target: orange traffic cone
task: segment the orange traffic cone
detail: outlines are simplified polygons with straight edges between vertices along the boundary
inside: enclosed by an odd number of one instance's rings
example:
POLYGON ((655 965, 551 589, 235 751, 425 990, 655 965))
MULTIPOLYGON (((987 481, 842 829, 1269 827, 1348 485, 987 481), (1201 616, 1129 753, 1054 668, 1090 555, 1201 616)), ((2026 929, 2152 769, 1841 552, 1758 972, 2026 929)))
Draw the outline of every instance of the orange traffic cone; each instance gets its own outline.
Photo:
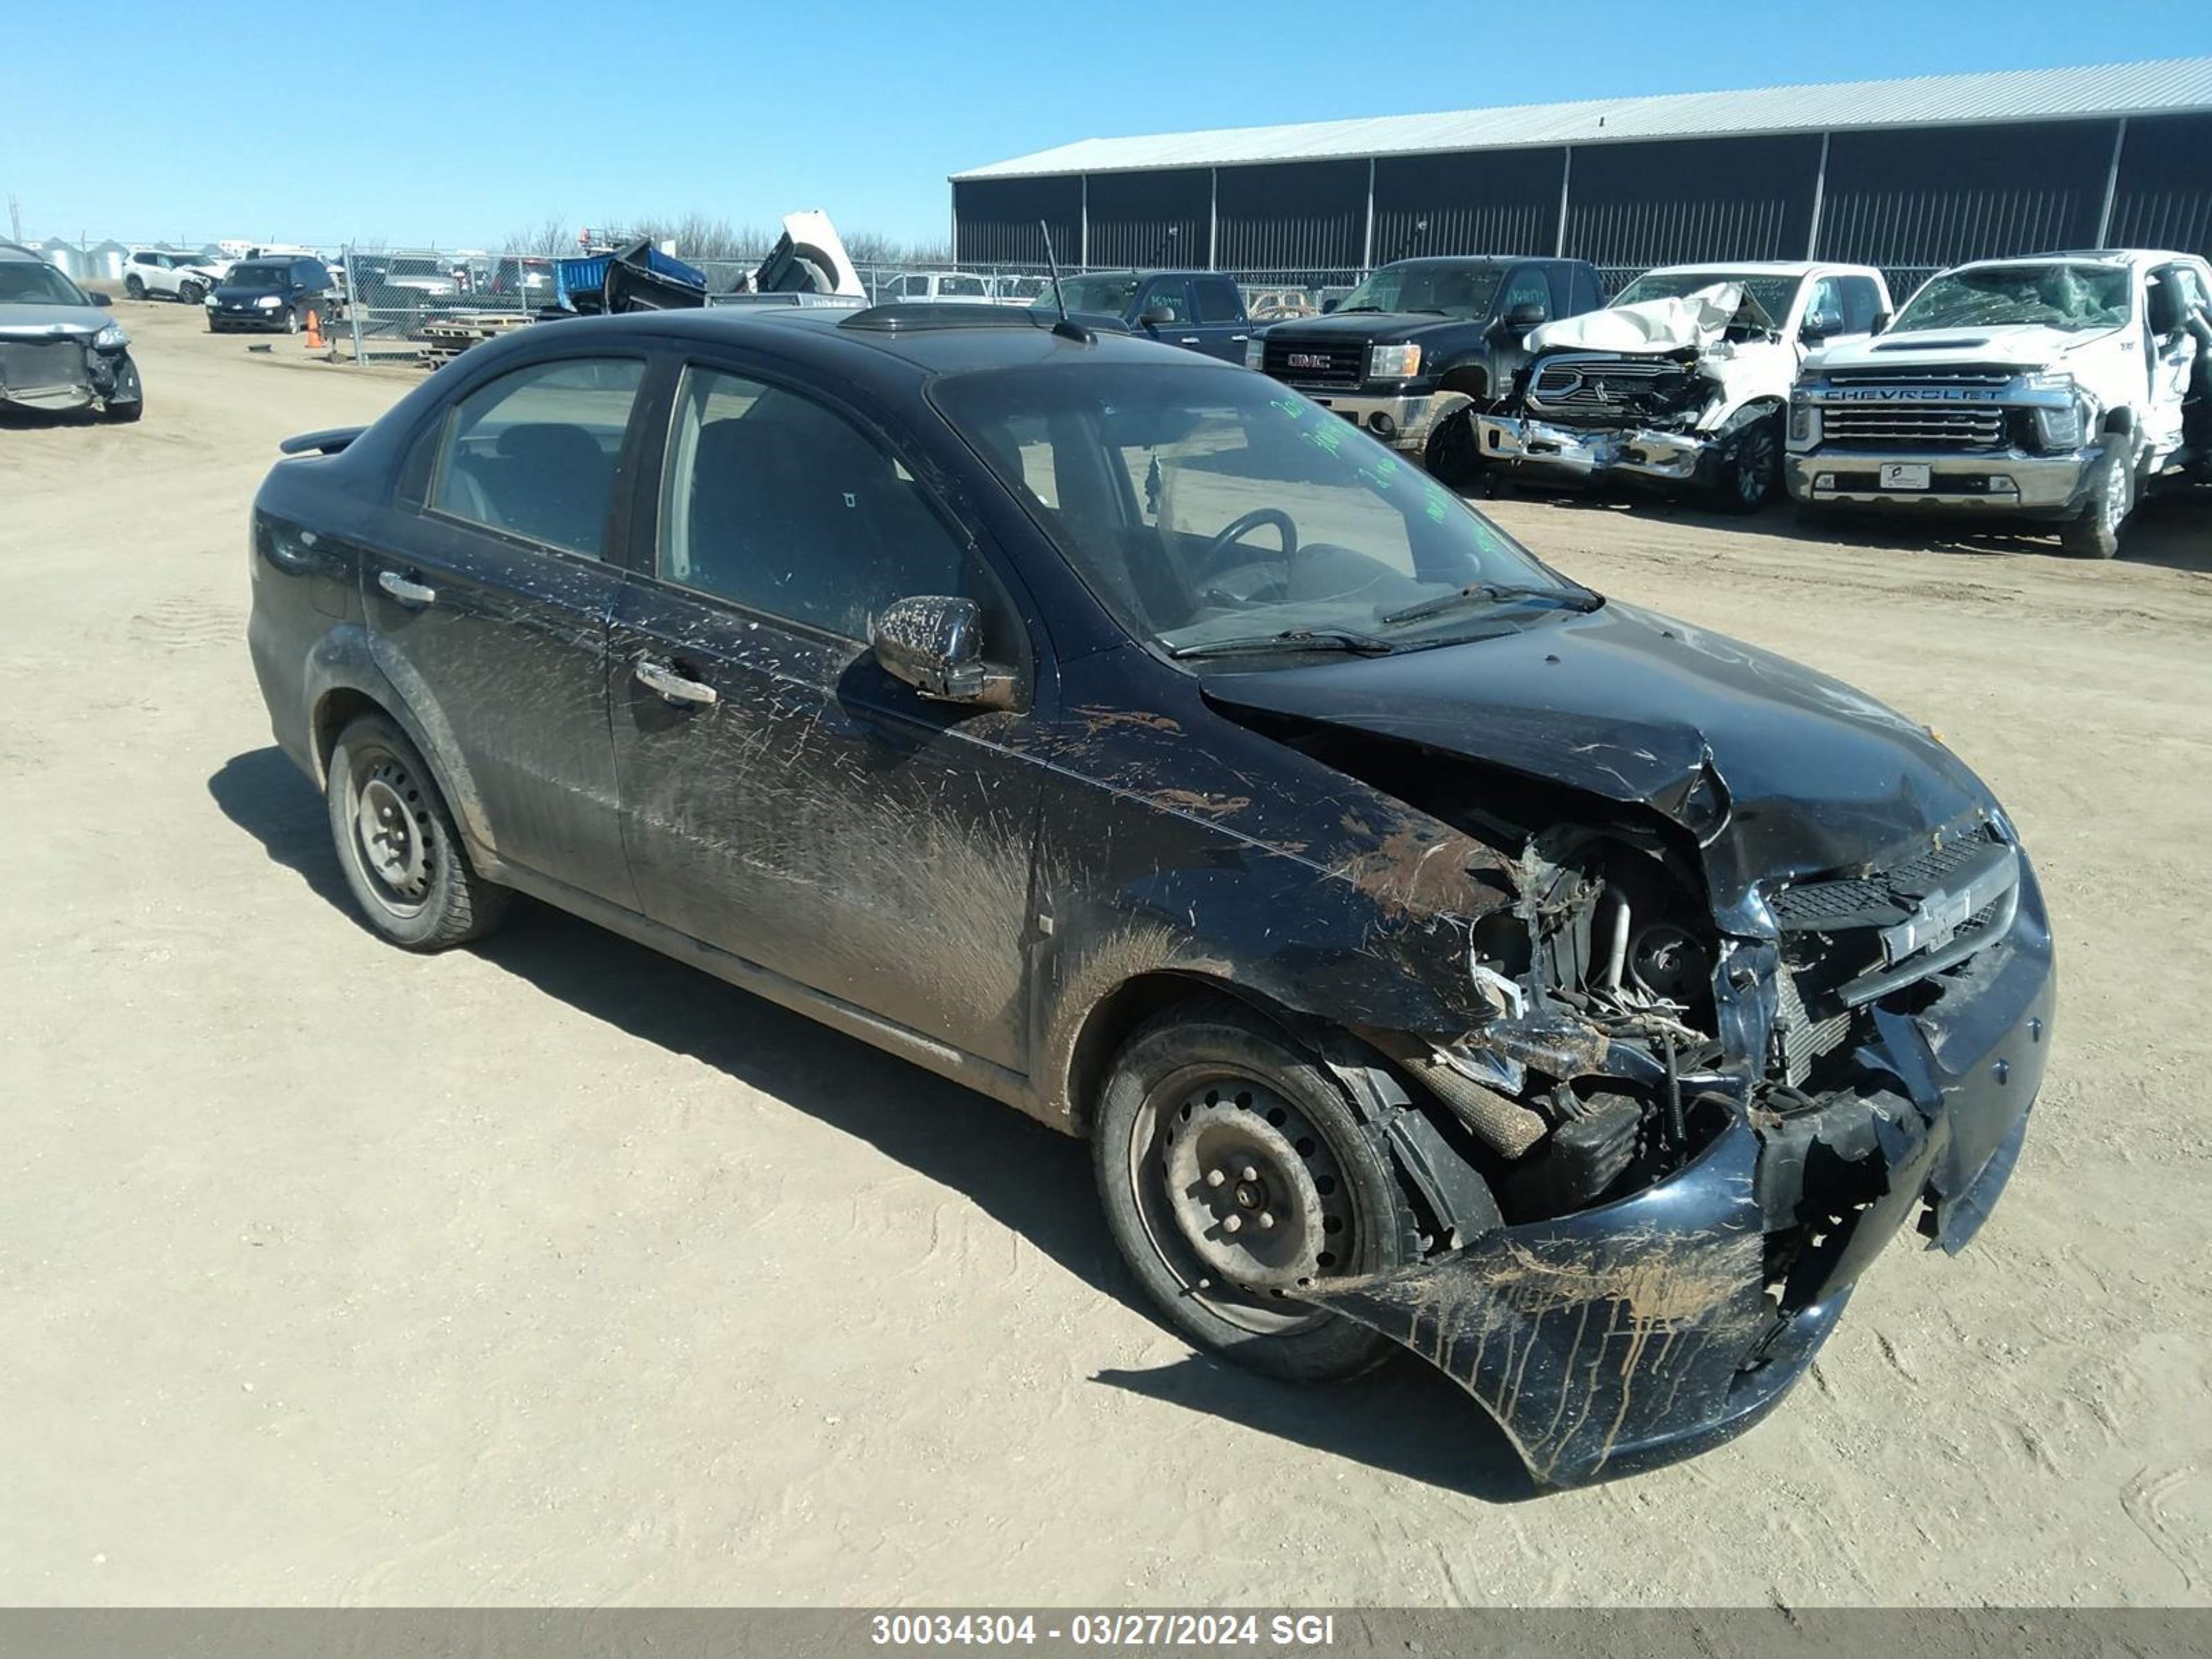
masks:
POLYGON ((308 311, 307 320, 307 346, 312 352, 325 349, 325 343, 319 328, 319 314, 318 309, 311 307, 308 311))

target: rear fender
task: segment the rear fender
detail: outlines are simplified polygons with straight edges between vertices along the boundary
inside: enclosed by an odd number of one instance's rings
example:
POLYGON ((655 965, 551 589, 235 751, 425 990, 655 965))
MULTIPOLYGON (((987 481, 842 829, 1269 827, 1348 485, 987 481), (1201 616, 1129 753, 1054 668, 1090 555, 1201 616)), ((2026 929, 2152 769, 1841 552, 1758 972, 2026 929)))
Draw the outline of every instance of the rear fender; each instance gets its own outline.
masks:
POLYGON ((477 786, 438 700, 411 665, 357 625, 335 629, 319 638, 309 655, 306 675, 315 782, 327 788, 328 734, 324 730, 332 697, 349 693, 365 698, 392 718, 423 756, 443 798, 473 851, 496 859, 477 786))

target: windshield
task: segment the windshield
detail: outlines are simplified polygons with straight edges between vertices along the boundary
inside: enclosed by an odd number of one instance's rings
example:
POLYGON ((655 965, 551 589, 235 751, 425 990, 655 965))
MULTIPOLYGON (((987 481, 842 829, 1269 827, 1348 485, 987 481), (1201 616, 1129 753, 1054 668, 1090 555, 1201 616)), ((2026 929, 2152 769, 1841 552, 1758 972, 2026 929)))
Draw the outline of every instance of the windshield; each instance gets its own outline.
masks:
MULTIPOLYGON (((1064 276, 1060 285, 1067 312, 1118 317, 1125 315, 1133 300, 1140 279, 1133 273, 1064 276)), ((1030 308, 1057 314, 1059 308, 1048 282, 1030 308)))
POLYGON ((90 303, 82 291, 60 270, 40 261, 12 260, 0 261, 0 303, 84 307, 90 303))
POLYGON ((229 274, 229 283, 241 286, 283 286, 287 282, 290 268, 289 263, 268 262, 249 262, 234 266, 229 274))
POLYGON ((1382 267, 1359 283, 1337 309, 1339 313, 1370 312, 1429 313, 1474 320, 1487 316, 1503 280, 1504 271, 1498 267, 1413 262, 1382 267))
POLYGON ((1799 276, 1764 274, 1715 270, 1707 271, 1650 273, 1634 279, 1611 303, 1614 307, 1680 297, 1721 284, 1740 284, 1771 320, 1778 325, 1785 322, 1803 278, 1799 276))
POLYGON ((1046 530, 1094 592, 1133 634, 1176 655, 1202 655, 1223 645, 1263 646, 1279 654, 1310 649, 1393 649, 1442 643, 1523 622, 1553 602, 1586 609, 1593 597, 1552 572, 1450 492, 1333 414, 1259 376, 1200 365, 1146 363, 989 370, 945 378, 932 387, 933 399, 1046 530))
POLYGON ((2125 325, 2130 316, 2130 273, 2124 267, 2075 264, 2044 264, 1979 267, 1940 275, 1923 286, 1900 313, 1892 331, 2037 324, 2072 332, 2125 325))

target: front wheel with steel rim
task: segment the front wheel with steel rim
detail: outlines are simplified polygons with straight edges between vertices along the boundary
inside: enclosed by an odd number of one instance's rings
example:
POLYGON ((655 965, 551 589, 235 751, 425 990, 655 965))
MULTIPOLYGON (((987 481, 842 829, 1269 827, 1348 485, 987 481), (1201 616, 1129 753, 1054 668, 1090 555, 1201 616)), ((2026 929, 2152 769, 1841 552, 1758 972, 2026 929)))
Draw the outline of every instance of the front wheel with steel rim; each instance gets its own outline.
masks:
POLYGON ((1095 1168, 1109 1228, 1139 1282, 1171 1324, 1193 1341, 1262 1373, 1301 1381, 1355 1376, 1386 1358, 1391 1344, 1376 1332, 1304 1300, 1301 1293, 1328 1280, 1386 1270, 1415 1259, 1419 1247, 1413 1214, 1383 1154, 1334 1078, 1252 1012, 1228 999, 1206 998, 1170 1011, 1142 1025, 1121 1049, 1102 1091, 1092 1129, 1095 1168))
POLYGON ((369 926, 392 942, 414 951, 441 951, 480 936, 498 922, 508 896, 507 892, 478 876, 470 864, 451 816, 419 752, 396 725, 383 715, 362 715, 341 732, 330 756, 326 788, 331 829, 348 885, 369 926))

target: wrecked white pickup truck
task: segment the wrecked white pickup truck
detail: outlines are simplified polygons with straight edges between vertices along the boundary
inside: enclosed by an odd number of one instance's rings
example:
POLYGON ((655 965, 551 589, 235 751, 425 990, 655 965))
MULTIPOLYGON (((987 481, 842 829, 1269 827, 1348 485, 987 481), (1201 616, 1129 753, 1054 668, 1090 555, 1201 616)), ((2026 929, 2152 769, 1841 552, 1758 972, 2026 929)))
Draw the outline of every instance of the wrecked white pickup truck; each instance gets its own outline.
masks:
POLYGON ((1802 502, 1944 510, 1962 515, 2059 521, 2066 550, 2084 556, 2112 557, 2125 521, 2145 487, 2163 473, 2212 474, 2212 406, 2206 383, 2212 363, 2212 267, 2194 255, 2136 250, 2057 254, 1963 265, 1930 278, 1880 339, 1826 349, 1808 359, 1793 398, 1788 441, 1790 489, 1802 502))
POLYGON ((1636 278, 1609 308, 1543 325, 1526 337, 1533 358, 1510 397, 1476 420, 1480 458, 1534 475, 1581 480, 1616 476, 1645 484, 1709 490, 1724 510, 1756 511, 1780 491, 1786 404, 1802 361, 1813 346, 1870 335, 1886 322, 1892 305, 1881 273, 1868 267, 1808 263, 1665 267, 1636 278))

